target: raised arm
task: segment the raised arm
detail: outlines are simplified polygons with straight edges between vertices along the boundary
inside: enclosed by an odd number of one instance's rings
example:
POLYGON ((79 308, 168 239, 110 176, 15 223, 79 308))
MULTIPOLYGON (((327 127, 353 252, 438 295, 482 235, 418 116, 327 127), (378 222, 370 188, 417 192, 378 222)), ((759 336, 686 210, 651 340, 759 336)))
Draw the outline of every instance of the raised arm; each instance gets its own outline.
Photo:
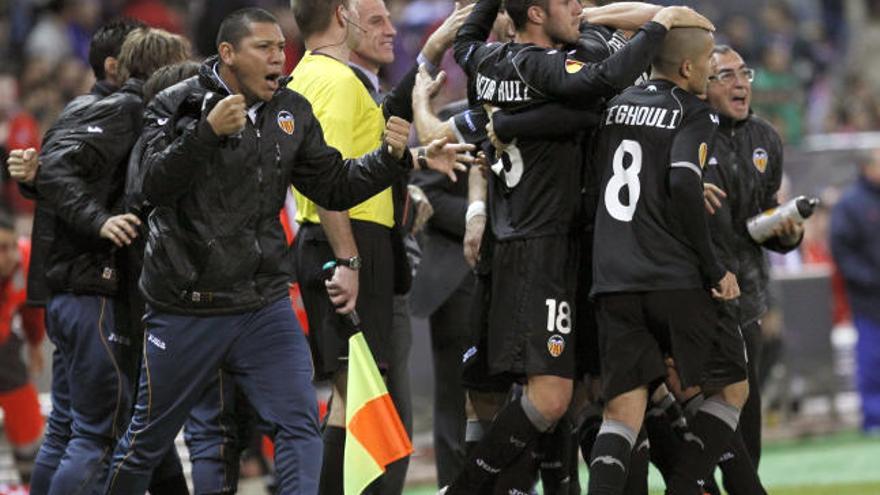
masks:
POLYGON ((450 48, 458 31, 475 6, 471 4, 455 9, 450 15, 429 37, 419 55, 416 63, 393 89, 387 94, 383 104, 383 110, 386 120, 391 116, 397 116, 408 121, 413 121, 413 107, 415 95, 413 91, 420 65, 425 65, 430 73, 436 74, 446 51, 450 48))
POLYGON ((634 31, 638 29, 644 24, 649 21, 661 10, 661 6, 640 2, 619 2, 599 7, 585 7, 582 12, 581 19, 592 24, 597 24, 609 27, 615 29, 619 29, 629 31, 634 31))
POLYGON ((468 76, 472 75, 479 60, 482 59, 481 52, 487 49, 485 43, 489 36, 500 7, 501 0, 478 0, 478 1, 456 36, 453 46, 454 55, 457 62, 468 76))

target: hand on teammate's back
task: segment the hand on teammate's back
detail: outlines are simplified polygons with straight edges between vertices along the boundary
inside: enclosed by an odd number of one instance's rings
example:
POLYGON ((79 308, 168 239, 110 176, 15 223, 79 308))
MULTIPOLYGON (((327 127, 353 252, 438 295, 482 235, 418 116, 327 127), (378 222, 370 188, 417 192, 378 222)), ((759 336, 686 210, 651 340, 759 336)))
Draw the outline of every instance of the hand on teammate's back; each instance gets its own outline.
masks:
POLYGON ((700 28, 714 32, 715 28, 714 24, 702 15, 690 8, 681 6, 673 6, 662 9, 654 16, 653 21, 664 25, 667 29, 678 28, 700 28))
POLYGON ((431 77, 423 63, 419 68, 415 81, 413 92, 413 99, 424 98, 431 99, 438 93, 446 79, 446 73, 441 70, 436 77, 431 77))
POLYGON ((717 299, 724 300, 730 300, 735 299, 740 296, 740 291, 736 277, 733 273, 727 271, 719 282, 716 287, 712 289, 712 296, 717 299))
POLYGON ((123 247, 131 244, 138 235, 137 229, 141 224, 140 218, 130 213, 126 214, 118 215, 109 218, 101 228, 99 233, 101 237, 109 240, 114 243, 117 247, 123 247))
POLYGON ((727 194, 722 189, 715 185, 710 183, 704 183, 703 185, 704 201, 706 210, 709 214, 714 215, 716 211, 722 207, 721 199, 726 198, 727 194))

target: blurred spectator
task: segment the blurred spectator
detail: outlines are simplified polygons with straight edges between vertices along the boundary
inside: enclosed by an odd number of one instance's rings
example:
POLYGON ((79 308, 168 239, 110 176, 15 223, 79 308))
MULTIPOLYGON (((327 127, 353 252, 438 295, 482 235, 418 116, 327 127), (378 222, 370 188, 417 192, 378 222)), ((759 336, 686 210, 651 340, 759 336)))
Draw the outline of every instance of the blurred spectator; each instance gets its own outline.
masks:
POLYGON ((177 34, 184 34, 185 29, 182 14, 170 6, 164 0, 132 0, 123 11, 124 16, 140 20, 146 24, 155 27, 177 34))
POLYGON ((725 37, 728 45, 741 55, 744 61, 749 65, 753 66, 758 64, 761 55, 758 37, 752 21, 749 17, 741 14, 737 14, 730 17, 723 23, 722 28, 723 37, 725 37))
POLYGON ((803 130, 803 86, 801 82, 792 72, 791 53, 783 43, 772 43, 763 50, 762 66, 757 72, 753 85, 753 106, 756 112, 771 122, 781 135, 787 144, 796 144, 800 142, 803 130))
POLYGON ((33 211, 32 203, 23 199, 20 195, 13 181, 9 179, 5 166, 8 150, 19 148, 24 149, 32 147, 39 149, 41 131, 39 123, 33 115, 20 105, 19 101, 18 82, 11 73, 0 74, 0 149, 0 158, 4 165, 2 169, 2 185, 3 203, 0 207, 5 207, 20 213, 33 211))
POLYGON ((861 396, 864 430, 880 433, 880 149, 876 149, 859 157, 860 177, 843 195, 833 210, 831 225, 831 242, 832 254, 843 276, 852 312, 853 323, 858 333, 856 349, 857 359, 857 386, 861 396))

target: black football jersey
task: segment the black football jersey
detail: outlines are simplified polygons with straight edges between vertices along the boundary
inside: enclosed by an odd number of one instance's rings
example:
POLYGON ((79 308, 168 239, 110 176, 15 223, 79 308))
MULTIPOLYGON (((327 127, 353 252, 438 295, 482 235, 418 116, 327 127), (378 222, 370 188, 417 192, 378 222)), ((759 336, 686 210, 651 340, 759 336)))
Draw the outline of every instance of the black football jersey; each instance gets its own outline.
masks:
MULTIPOLYGON (((662 26, 650 26, 637 35, 638 40, 619 51, 608 62, 579 60, 574 56, 578 50, 568 51, 550 50, 529 44, 511 43, 484 43, 500 3, 498 0, 480 1, 456 38, 455 49, 456 58, 468 76, 473 103, 509 110, 520 110, 546 101, 564 101, 586 108, 595 107, 596 102, 612 95, 633 81, 650 60, 665 32, 662 26)), ((550 141, 530 139, 515 140, 504 152, 494 158, 489 194, 489 217, 498 241, 572 233, 579 206, 584 158, 580 135, 572 135, 571 139, 550 141)))
POLYGON ((613 292, 703 288, 697 253, 685 238, 671 211, 668 176, 672 167, 683 167, 702 177, 718 121, 717 117, 706 103, 668 81, 652 80, 631 88, 609 102, 598 135, 596 163, 600 174, 599 201, 595 221, 593 294, 613 292))

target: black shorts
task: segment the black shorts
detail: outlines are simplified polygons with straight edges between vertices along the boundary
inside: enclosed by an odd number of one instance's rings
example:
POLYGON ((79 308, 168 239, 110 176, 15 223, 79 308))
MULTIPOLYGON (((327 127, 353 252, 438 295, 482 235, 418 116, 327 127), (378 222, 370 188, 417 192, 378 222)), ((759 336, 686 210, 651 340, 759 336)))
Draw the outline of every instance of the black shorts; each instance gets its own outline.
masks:
POLYGON ((583 231, 581 241, 575 304, 576 340, 576 353, 575 357, 577 377, 589 376, 594 378, 599 376, 601 371, 599 346, 598 327, 596 316, 596 304, 590 296, 592 281, 592 231, 583 231))
POLYGON ((507 373, 491 374, 489 370, 488 353, 488 310, 491 300, 491 278, 487 272, 475 276, 475 288, 470 315, 471 329, 471 341, 463 356, 462 384, 465 389, 483 392, 506 393, 519 377, 507 373))
POLYGON ((571 378, 575 376, 575 315, 574 300, 579 258, 577 238, 568 236, 548 236, 538 238, 499 242, 495 246, 492 263, 491 286, 492 292, 488 323, 488 353, 490 374, 511 373, 517 375, 549 375, 571 378))
POLYGON ((743 334, 739 325, 739 308, 735 302, 726 302, 715 301, 718 320, 714 344, 709 361, 704 371, 703 382, 703 387, 710 390, 717 390, 733 383, 746 380, 748 375, 748 357, 743 334))
MULTIPOLYGON (((322 270, 323 263, 335 259, 332 249, 320 224, 304 224, 297 233, 295 244, 296 270, 309 325, 309 340, 317 379, 326 379, 347 362, 348 342, 352 329, 346 319, 337 314, 329 299, 324 282, 327 276, 322 270)), ((390 347, 393 306, 394 269, 390 229, 375 223, 351 220, 352 231, 363 263, 359 271, 359 288, 356 310, 361 320, 361 326, 366 340, 380 369, 388 369, 386 352, 390 347)))
MULTIPOLYGON (((718 312, 716 304, 705 289, 686 289, 649 292, 601 294, 596 298, 604 398, 608 400, 641 386, 655 384, 666 378, 665 356, 673 356, 683 388, 702 385, 717 342, 718 312)), ((732 384, 739 380, 725 378, 732 384)))

